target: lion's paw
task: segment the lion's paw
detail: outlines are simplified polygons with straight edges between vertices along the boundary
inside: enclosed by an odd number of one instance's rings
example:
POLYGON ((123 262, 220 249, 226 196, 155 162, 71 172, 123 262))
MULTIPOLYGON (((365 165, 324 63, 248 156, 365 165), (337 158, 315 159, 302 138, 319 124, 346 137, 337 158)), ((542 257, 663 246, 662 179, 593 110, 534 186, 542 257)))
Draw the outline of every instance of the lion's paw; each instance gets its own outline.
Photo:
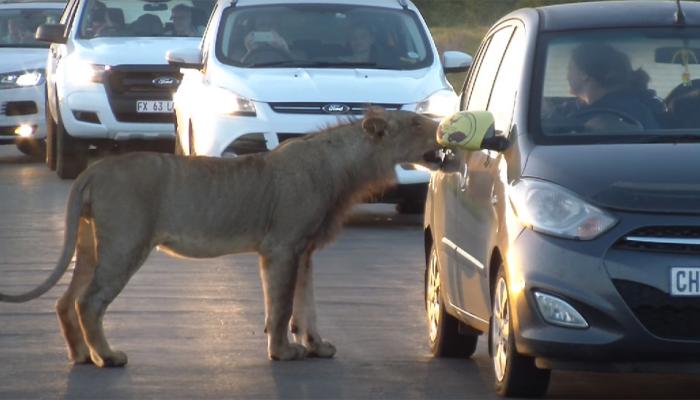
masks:
POLYGON ((123 351, 113 350, 109 355, 105 356, 97 356, 96 358, 93 353, 93 361, 97 366, 101 368, 110 367, 122 367, 127 364, 128 360, 126 355, 123 351))
POLYGON ((336 349, 334 345, 326 341, 321 341, 323 342, 313 344, 308 346, 308 357, 331 358, 335 355, 336 349))
POLYGON ((271 360, 280 361, 285 361, 298 360, 302 359, 306 357, 307 351, 305 347, 301 345, 295 344, 288 344, 287 346, 281 347, 274 351, 270 350, 269 356, 271 360))

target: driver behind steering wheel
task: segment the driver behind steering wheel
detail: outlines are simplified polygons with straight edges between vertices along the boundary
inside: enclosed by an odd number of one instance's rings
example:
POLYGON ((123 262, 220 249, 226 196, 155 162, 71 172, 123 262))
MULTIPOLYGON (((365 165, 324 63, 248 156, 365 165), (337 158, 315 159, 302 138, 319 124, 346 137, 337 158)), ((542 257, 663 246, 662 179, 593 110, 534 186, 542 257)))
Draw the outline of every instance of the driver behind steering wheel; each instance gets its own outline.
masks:
POLYGON ((274 16, 265 14, 257 17, 254 22, 252 30, 245 36, 244 45, 248 53, 263 46, 269 46, 289 53, 289 48, 286 41, 276 30, 277 22, 274 16))
POLYGON ((575 101, 563 103, 551 110, 549 119, 562 119, 574 122, 576 126, 581 126, 585 131, 614 130, 644 130, 660 128, 656 116, 664 111, 665 106, 655 95, 654 91, 648 88, 649 76, 643 69, 633 70, 628 55, 605 43, 585 43, 573 49, 568 66, 567 75, 570 93, 576 97, 575 101))

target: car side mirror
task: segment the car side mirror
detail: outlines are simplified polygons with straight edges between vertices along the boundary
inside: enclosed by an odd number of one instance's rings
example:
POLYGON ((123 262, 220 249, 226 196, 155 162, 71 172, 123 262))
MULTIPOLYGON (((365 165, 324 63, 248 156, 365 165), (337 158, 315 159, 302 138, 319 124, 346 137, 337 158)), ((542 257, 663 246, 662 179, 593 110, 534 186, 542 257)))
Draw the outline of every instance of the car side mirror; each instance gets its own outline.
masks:
POLYGON ((457 51, 447 51, 443 53, 443 68, 446 73, 457 73, 464 72, 468 71, 472 64, 473 60, 472 56, 466 53, 457 51))
POLYGON ((166 59, 169 64, 178 68, 193 69, 201 69, 203 65, 203 62, 200 50, 196 47, 188 47, 186 48, 182 48, 171 50, 166 53, 166 59))
POLYGON ((53 43, 65 44, 67 42, 67 38, 65 36, 66 25, 62 24, 41 24, 37 29, 35 35, 35 39, 42 42, 53 43))
POLYGON ((494 126, 494 117, 489 111, 461 111, 443 119, 438 128, 437 133, 437 142, 443 146, 467 151, 471 151, 484 149, 502 152, 508 148, 509 142, 507 138, 501 136, 497 136, 494 126))

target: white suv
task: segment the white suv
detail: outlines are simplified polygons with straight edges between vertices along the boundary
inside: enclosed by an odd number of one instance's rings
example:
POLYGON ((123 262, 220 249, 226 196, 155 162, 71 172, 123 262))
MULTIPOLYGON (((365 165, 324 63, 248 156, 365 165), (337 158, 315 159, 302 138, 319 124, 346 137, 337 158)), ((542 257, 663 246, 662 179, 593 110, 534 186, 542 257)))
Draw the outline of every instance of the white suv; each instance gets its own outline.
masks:
POLYGON ((73 178, 85 168, 88 149, 92 147, 111 147, 128 143, 130 148, 163 150, 172 149, 174 138, 172 94, 182 78, 179 72, 164 61, 166 49, 179 46, 198 45, 214 0, 70 0, 59 24, 43 25, 37 30, 37 39, 51 43, 47 68, 47 163, 62 178, 73 178))
POLYGON ((0 144, 15 144, 23 153, 35 156, 41 156, 45 147, 43 142, 46 132, 44 120, 45 88, 45 70, 48 45, 35 40, 34 33, 38 25, 46 23, 57 22, 65 5, 65 1, 22 2, 17 1, 0 1, 0 111, 0 144))
MULTIPOLYGON (((200 47, 174 49, 168 53, 169 64, 182 68, 183 80, 174 97, 177 123, 176 151, 183 154, 229 157, 270 150, 281 142, 361 115, 369 104, 388 108, 415 111, 439 118, 456 111, 458 100, 444 73, 465 71, 471 63, 471 56, 458 52, 447 52, 440 58, 426 25, 417 8, 411 2, 400 0, 218 0, 200 47)), ((397 166, 398 191, 382 200, 398 200, 404 211, 422 211, 429 173, 410 166, 397 166)))

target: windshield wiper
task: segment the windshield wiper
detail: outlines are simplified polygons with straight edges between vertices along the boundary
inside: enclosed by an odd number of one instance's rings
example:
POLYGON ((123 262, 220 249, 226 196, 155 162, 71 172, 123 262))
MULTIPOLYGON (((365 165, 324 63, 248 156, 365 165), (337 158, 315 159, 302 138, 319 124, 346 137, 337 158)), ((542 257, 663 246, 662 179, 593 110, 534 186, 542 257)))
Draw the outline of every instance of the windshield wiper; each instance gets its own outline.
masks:
POLYGON ((364 68, 375 67, 377 63, 365 62, 360 63, 352 62, 313 62, 297 60, 287 61, 262 62, 249 65, 247 67, 255 68, 266 67, 293 67, 316 68, 330 68, 335 67, 358 68, 364 68))
POLYGON ((700 142, 700 134, 676 134, 678 135, 670 134, 660 134, 656 135, 644 136, 634 139, 630 140, 631 142, 640 143, 691 143, 700 142))

